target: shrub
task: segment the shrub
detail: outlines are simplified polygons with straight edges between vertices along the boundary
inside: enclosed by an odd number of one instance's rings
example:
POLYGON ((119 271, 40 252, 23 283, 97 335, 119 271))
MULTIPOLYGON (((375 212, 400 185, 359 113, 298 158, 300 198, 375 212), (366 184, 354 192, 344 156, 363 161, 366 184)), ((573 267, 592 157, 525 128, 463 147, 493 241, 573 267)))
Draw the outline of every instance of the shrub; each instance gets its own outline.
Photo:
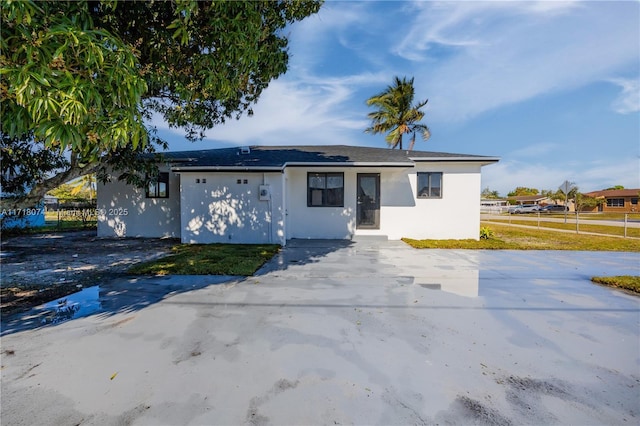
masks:
POLYGON ((493 230, 488 227, 483 226, 483 227, 480 228, 480 239, 484 239, 487 240, 493 237, 495 235, 494 234, 493 230))

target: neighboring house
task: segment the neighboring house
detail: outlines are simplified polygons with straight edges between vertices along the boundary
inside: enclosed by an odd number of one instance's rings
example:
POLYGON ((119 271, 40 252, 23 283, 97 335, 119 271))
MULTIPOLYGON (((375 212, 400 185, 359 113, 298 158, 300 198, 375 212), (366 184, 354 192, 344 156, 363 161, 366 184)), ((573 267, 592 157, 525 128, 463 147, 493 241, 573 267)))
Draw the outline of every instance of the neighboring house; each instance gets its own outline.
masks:
POLYGON ((617 189, 613 190, 604 190, 585 193, 584 195, 598 199, 603 199, 602 203, 592 208, 591 211, 608 212, 618 212, 622 213, 627 212, 636 212, 640 211, 638 203, 640 195, 640 189, 617 189))
POLYGON ((513 196, 508 198, 509 202, 513 204, 520 205, 529 205, 533 204, 540 205, 554 204, 553 200, 552 200, 546 196, 540 195, 529 195, 525 196, 513 196))
POLYGON ((481 167, 498 161, 496 157, 417 151, 408 151, 348 146, 254 146, 248 147, 164 153, 170 164, 162 167, 159 180, 142 190, 118 181, 98 185, 98 236, 179 237, 183 243, 285 243, 290 239, 351 239, 355 236, 383 236, 393 240, 403 237, 439 239, 479 239, 481 167))
MULTIPOLYGON (((0 229, 27 228, 40 227, 45 225, 44 207, 44 203, 42 202, 30 208, 18 209, 4 209, 0 210, 0 229)), ((13 198, 17 196, 17 194, 5 192, 0 186, 0 198, 13 198)), ((6 171, 4 177, 8 180, 16 174, 6 171)), ((27 188, 25 188, 26 193, 27 188)))

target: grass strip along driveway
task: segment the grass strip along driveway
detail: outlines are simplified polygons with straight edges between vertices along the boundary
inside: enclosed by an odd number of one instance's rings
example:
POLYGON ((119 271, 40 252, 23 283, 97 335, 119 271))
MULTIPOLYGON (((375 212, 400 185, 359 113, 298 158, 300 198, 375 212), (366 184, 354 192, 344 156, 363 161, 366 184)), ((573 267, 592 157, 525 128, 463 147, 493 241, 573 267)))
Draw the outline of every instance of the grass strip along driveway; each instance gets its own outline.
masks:
MULTIPOLYGON (((530 250, 567 250, 590 251, 615 251, 640 252, 640 243, 636 240, 622 239, 615 237, 600 236, 557 232, 540 229, 530 229, 490 224, 490 228, 495 235, 487 239, 477 240, 418 240, 403 238, 403 241, 416 248, 468 249, 491 249, 530 250)), ((483 226, 489 225, 483 222, 483 226)))
POLYGON ((634 276, 624 275, 622 276, 615 276, 601 277, 603 276, 592 277, 591 280, 596 283, 611 287, 619 288, 623 289, 640 294, 640 276, 634 276))
POLYGON ((258 245, 242 244, 182 244, 172 247, 172 254, 157 260, 137 264, 127 271, 132 274, 175 275, 227 275, 250 276, 278 252, 281 246, 273 244, 258 245))
MULTIPOLYGON (((640 245, 637 240, 622 239, 615 237, 563 233, 538 229, 529 229, 491 224, 493 235, 486 239, 477 240, 417 240, 402 238, 405 242, 415 248, 468 249, 481 249, 498 250, 502 249, 519 250, 565 250, 588 251, 613 251, 640 252, 640 245)), ((640 295, 640 276, 622 276, 592 277, 592 282, 611 287, 620 288, 640 295)))

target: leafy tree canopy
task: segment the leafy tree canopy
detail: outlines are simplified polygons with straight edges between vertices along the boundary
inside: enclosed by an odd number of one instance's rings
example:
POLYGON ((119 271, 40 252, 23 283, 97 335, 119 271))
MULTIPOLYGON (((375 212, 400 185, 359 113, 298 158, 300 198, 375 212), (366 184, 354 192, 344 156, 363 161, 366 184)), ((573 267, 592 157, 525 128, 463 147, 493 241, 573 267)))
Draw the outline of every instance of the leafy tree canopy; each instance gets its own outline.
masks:
POLYGON ((60 202, 73 201, 93 202, 96 198, 96 178, 95 174, 87 174, 73 180, 47 192, 47 194, 56 197, 60 202))
POLYGON ((496 190, 492 190, 488 187, 486 187, 482 190, 481 195, 481 197, 485 199, 496 199, 500 198, 499 192, 496 190))
POLYGON ((586 195, 581 192, 577 186, 569 193, 573 200, 576 212, 587 210, 591 210, 595 207, 605 202, 605 199, 599 199, 592 197, 586 195))
POLYGON ((607 190, 620 190, 624 189, 624 186, 622 185, 615 185, 615 186, 604 189, 607 190))
POLYGON ((393 84, 389 86, 382 92, 370 98, 366 102, 368 106, 376 107, 378 109, 368 114, 368 118, 372 120, 371 126, 364 131, 371 134, 387 133, 386 140, 390 147, 402 149, 403 135, 412 133, 412 138, 409 149, 413 149, 416 133, 420 133, 425 141, 430 138, 430 131, 427 126, 419 122, 423 119, 425 114, 421 109, 427 104, 428 100, 421 101, 413 104, 415 92, 413 83, 414 79, 407 80, 405 76, 402 80, 395 76, 393 84))
POLYGON ((69 202, 88 202, 95 199, 95 195, 87 189, 79 189, 71 184, 64 184, 46 193, 49 195, 56 197, 60 203, 69 202))
POLYGON ((565 201, 569 196, 569 194, 565 195, 563 191, 559 189, 555 191, 549 190, 549 194, 547 196, 555 202, 557 203, 561 201, 565 201))
POLYGON ((193 140, 203 137, 203 131, 245 112, 251 114, 251 108, 270 81, 285 72, 288 64, 287 39, 283 32, 286 26, 318 11, 321 3, 315 0, 263 1, 126 1, 106 0, 53 1, 5 0, 2 7, 0 71, 2 78, 0 85, 2 122, 0 151, 2 155, 3 189, 15 191, 29 187, 31 193, 21 199, 26 202, 38 200, 48 190, 76 177, 95 171, 104 182, 110 169, 120 170, 119 178, 139 184, 145 171, 154 169, 150 163, 140 167, 140 153, 154 153, 156 146, 166 146, 145 123, 157 114, 172 126, 186 129, 188 137, 193 140), (27 174, 19 183, 8 177, 27 174))
POLYGON ((507 194, 509 197, 518 196, 537 195, 539 194, 539 190, 535 188, 521 187, 517 187, 512 191, 507 194))

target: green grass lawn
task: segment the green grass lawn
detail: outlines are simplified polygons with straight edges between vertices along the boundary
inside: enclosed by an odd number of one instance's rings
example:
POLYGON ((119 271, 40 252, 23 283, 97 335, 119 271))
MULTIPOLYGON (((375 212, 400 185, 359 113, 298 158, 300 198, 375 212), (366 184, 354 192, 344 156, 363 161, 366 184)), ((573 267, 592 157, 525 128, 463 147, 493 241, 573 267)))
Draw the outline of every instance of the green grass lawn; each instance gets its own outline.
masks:
MULTIPOLYGON (((624 220, 624 213, 602 212, 598 213, 580 213, 580 219, 597 220, 624 220)), ((627 213, 628 220, 640 220, 640 213, 627 213)), ((559 216, 564 217, 563 214, 559 216)))
MULTIPOLYGON (((581 220, 612 220, 623 221, 624 219, 625 213, 606 212, 597 212, 593 213, 589 212, 587 213, 580 213, 579 218, 581 220)), ((545 213, 541 214, 541 218, 559 218, 564 219, 564 213, 560 212, 559 213, 553 212, 555 213, 545 213)), ((640 213, 627 213, 628 220, 640 220, 640 213)), ((568 212, 567 218, 575 218, 575 212, 568 212)), ((528 214, 527 217, 536 217, 536 214, 528 214)), ((513 216, 506 213, 501 215, 505 217, 513 216)))
POLYGON ((636 293, 640 293, 640 276, 611 276, 607 277, 591 277, 593 282, 608 286, 625 289, 636 293))
POLYGON ((127 271, 132 274, 173 275, 232 275, 249 276, 254 274, 263 264, 274 256, 279 250, 280 246, 273 244, 256 245, 244 244, 180 244, 172 248, 173 254, 160 259, 135 265, 127 271))
MULTIPOLYGON (((612 235, 624 236, 624 228, 616 226, 596 225, 590 224, 585 219, 584 223, 581 216, 579 222, 579 232, 589 232, 612 235)), ((543 219, 549 216, 542 216, 540 222, 540 228, 546 228, 561 229, 566 230, 575 231, 576 227, 575 223, 544 222, 543 219)), ((504 218, 506 219, 489 219, 494 222, 500 222, 537 227, 537 220, 520 220, 512 218, 511 220, 504 218)), ((633 228, 627 227, 627 237, 633 237, 640 238, 640 228, 633 228)), ((530 217, 535 218, 535 216, 530 217)))
POLYGON ((408 238, 402 238, 405 242, 416 248, 470 249, 501 249, 524 250, 574 250, 597 251, 617 251, 640 252, 640 241, 613 237, 566 233, 545 230, 518 228, 514 227, 482 223, 483 226, 487 226, 494 231, 494 237, 484 240, 416 240, 408 238))

